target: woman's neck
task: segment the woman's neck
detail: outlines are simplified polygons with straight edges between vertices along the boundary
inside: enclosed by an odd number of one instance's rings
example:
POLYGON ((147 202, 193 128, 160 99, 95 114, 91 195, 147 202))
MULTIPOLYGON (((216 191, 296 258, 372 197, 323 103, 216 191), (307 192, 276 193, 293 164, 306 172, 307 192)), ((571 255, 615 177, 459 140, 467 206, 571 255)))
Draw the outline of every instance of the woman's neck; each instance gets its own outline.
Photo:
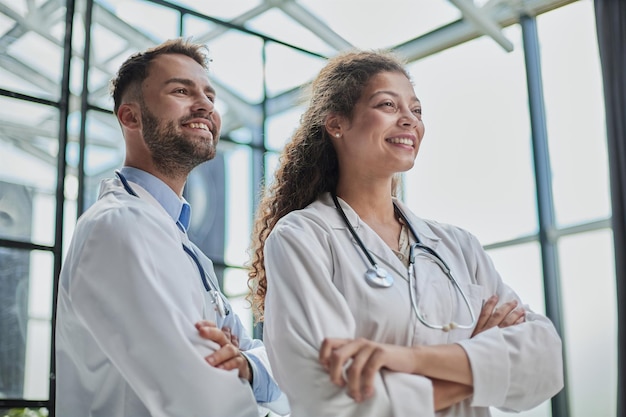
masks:
POLYGON ((391 192, 391 181, 383 181, 376 183, 358 184, 352 183, 346 184, 339 181, 336 191, 337 196, 344 200, 368 225, 371 222, 383 225, 397 222, 395 214, 391 192))

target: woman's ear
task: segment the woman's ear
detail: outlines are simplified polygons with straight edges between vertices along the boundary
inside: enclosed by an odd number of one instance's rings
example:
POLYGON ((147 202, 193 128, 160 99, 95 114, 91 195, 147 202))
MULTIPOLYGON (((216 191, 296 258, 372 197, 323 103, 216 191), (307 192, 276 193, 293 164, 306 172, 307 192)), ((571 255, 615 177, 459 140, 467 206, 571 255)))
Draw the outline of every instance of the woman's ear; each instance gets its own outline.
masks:
POLYGON ((119 108, 117 113, 117 117, 122 127, 129 129, 136 129, 141 127, 141 116, 139 107, 134 103, 123 103, 119 108))
POLYGON ((326 117, 325 124, 325 128, 327 132, 331 137, 335 138, 339 138, 343 135, 342 126, 342 118, 335 114, 330 114, 326 117))

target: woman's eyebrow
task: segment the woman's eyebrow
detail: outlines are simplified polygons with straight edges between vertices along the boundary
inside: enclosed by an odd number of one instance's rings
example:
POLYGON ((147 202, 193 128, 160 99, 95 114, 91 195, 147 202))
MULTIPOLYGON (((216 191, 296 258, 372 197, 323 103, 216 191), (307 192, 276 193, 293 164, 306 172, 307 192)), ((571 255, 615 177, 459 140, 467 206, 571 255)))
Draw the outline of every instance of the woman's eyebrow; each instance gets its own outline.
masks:
MULTIPOLYGON (((400 97, 398 96, 400 95, 393 91, 389 90, 380 90, 375 92, 370 96, 370 100, 381 94, 386 94, 390 95, 394 97, 400 97)), ((421 101, 415 96, 414 96, 411 101, 414 102, 421 104, 421 101)))

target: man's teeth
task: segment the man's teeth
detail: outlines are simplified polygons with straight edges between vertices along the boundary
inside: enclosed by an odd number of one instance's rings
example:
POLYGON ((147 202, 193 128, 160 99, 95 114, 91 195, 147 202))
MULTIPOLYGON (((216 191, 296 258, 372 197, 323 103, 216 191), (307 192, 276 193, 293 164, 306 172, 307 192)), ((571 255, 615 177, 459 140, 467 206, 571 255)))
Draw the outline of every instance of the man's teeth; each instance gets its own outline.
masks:
POLYGON ((413 146, 413 142, 411 139, 405 138, 390 138, 386 141, 396 144, 401 144, 409 146, 413 146))
POLYGON ((195 129, 199 129, 208 130, 208 126, 206 124, 202 123, 189 123, 188 126, 195 129))

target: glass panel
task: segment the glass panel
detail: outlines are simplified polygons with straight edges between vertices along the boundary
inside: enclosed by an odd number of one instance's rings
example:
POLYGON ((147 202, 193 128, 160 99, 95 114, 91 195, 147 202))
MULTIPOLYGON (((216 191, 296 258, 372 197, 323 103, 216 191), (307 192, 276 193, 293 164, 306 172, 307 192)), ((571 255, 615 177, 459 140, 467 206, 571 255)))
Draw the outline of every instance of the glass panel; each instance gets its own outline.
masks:
MULTIPOLYGON (((65 260, 66 254, 72 238, 76 224, 78 214, 77 211, 77 202, 76 198, 77 188, 77 182, 75 177, 71 177, 75 185, 71 187, 74 188, 71 198, 72 199, 66 198, 64 205, 63 237, 62 260, 65 260)), ((66 194, 68 187, 66 181, 66 194)))
POLYGON ((451 2, 426 0, 387 0, 383 3, 371 0, 363 1, 309 0, 298 0, 303 7, 311 11, 342 37, 357 47, 372 48, 388 47, 416 37, 460 18, 460 12, 451 2), (392 28, 384 31, 385 26, 380 22, 393 22, 392 28), (358 19, 355 14, 358 13, 358 19))
POLYGON ((537 229, 535 201, 534 175, 532 169, 529 121, 523 55, 519 25, 505 29, 505 34, 515 45, 514 52, 507 53, 490 38, 483 37, 419 61, 409 67, 415 82, 417 94, 423 105, 426 132, 415 167, 405 175, 405 199, 418 215, 467 228, 485 244, 534 233, 537 229))
MULTIPOLYGON (((86 114, 86 136, 87 144, 85 150, 85 207, 90 206, 97 198, 100 182, 104 178, 113 177, 115 169, 120 168, 123 164, 125 153, 125 144, 117 118, 113 114, 91 111, 86 114)), ((73 143, 68 153, 68 163, 72 166, 78 166, 78 143, 73 143)), ((72 120, 78 119, 81 115, 77 113, 72 115, 72 120)), ((80 125, 71 123, 77 130, 80 125)))
POLYGON ((274 179, 274 171, 278 168, 279 160, 279 154, 275 152, 267 152, 265 155, 265 169, 266 183, 266 187, 270 186, 274 179))
MULTIPOLYGON (((281 10, 277 8, 272 8, 264 13, 248 21, 248 26, 255 31, 272 38, 300 48, 328 56, 332 55, 337 51, 322 40, 319 36, 314 34, 301 24, 295 21, 281 10)), ((288 60, 282 60, 277 62, 283 67, 305 69, 307 67, 300 67, 288 60), (289 66, 284 64, 289 62, 289 66)), ((288 71, 294 73, 296 73, 300 71, 288 71)), ((284 48, 291 49, 281 45, 280 47, 284 48)), ((292 51, 300 53, 294 50, 292 51)))
POLYGON ((115 20, 120 19, 147 38, 152 39, 154 44, 179 36, 179 26, 180 14, 175 10, 155 4, 149 1, 133 0, 107 0, 106 3, 102 2, 101 7, 111 12, 114 16, 115 20))
POLYGON ((605 116, 602 81, 594 17, 593 2, 575 2, 569 5, 538 17, 538 26, 541 46, 547 122, 554 187, 554 198, 557 221, 561 226, 607 217, 611 214, 608 174, 608 157, 606 145, 605 116))
POLYGON ((25 94, 52 100, 56 100, 60 95, 63 49, 62 36, 53 36, 52 27, 59 22, 64 26, 65 12, 55 2, 43 7, 33 7, 28 10, 19 10, 17 2, 3 2, 3 7, 8 8, 4 11, 3 20, 0 25, 6 28, 11 27, 3 37, 2 53, 0 60, 0 87, 25 94), (7 20, 7 16, 14 16, 18 21, 7 20), (29 16, 20 16, 23 12, 29 16))
POLYGON ((222 147, 213 160, 203 163, 192 171, 187 182, 184 195, 192 207, 189 235, 190 239, 216 264, 224 264, 224 240, 226 236, 226 202, 224 152, 222 147))
POLYGON ((0 398, 22 398, 36 400, 44 400, 48 398, 48 392, 50 361, 50 352, 52 287, 53 253, 4 248, 0 248, 0 332, 2 339, 0 346, 0 398))
POLYGON ((58 110, 53 107, 0 97, 0 106, 3 110, 0 114, 0 212, 1 219, 0 236, 33 242, 46 245, 52 245, 54 238, 54 195, 56 187, 56 170, 58 146, 58 110))
POLYGON ((176 0, 171 2, 205 14, 223 20, 231 20, 243 14, 247 11, 259 5, 263 1, 259 0, 248 0, 226 1, 216 0, 210 1, 206 0, 201 2, 197 0, 176 0))
POLYGON ((224 286, 225 294, 228 298, 231 304, 232 309, 239 317, 246 330, 251 337, 253 333, 253 317, 249 301, 245 299, 248 293, 247 282, 247 274, 246 270, 234 268, 226 268, 224 272, 224 286))
POLYGON ((227 133, 222 130, 222 135, 223 137, 226 133, 230 139, 236 142, 243 144, 250 144, 253 139, 252 131, 247 128, 238 128, 238 129, 231 131, 227 133))
POLYGON ((211 32, 219 31, 223 30, 224 27, 205 19, 196 16, 190 15, 183 15, 183 36, 187 37, 191 37, 198 41, 205 37, 212 38, 211 32))
POLYGON ((226 268, 224 274, 224 291, 225 295, 229 298, 244 297, 248 295, 249 289, 247 283, 248 279, 247 270, 238 268, 226 268))
POLYGON ((266 55, 267 59, 266 74, 267 90, 268 96, 274 96, 282 92, 296 88, 312 80, 326 63, 324 59, 309 55, 287 47, 273 43, 268 43, 266 55))
POLYGON ((564 328, 565 342, 572 417, 603 416, 616 416, 617 356, 617 314, 613 243, 613 237, 609 229, 562 238, 559 243, 559 249, 565 323, 564 328))
POLYGON ((530 309, 538 313, 545 314, 545 303, 543 283, 543 278, 540 248, 538 242, 525 244, 489 250, 488 252, 493 261, 505 284, 511 287, 520 297, 524 303, 530 307, 530 309))
POLYGON ((227 264, 241 266, 248 261, 247 251, 249 246, 252 227, 252 197, 251 172, 252 163, 251 156, 251 150, 246 146, 238 145, 222 149, 225 153, 226 177, 226 248, 225 257, 227 264))
MULTIPOLYGON (((212 59, 210 66, 212 80, 217 88, 221 86, 233 91, 229 94, 221 94, 218 90, 218 99, 223 100, 234 100, 238 99, 253 103, 261 103, 263 96, 263 81, 262 42, 259 38, 241 33, 233 30, 229 30, 218 38, 212 39, 209 45, 210 55, 212 59), (232 52, 237 51, 235 56, 232 52)), ((234 107, 239 107, 235 101, 234 107)))
POLYGON ((114 75, 123 61, 136 52, 152 46, 155 42, 133 26, 113 14, 109 9, 108 3, 102 6, 98 2, 94 2, 93 17, 91 36, 91 53, 89 79, 90 102, 104 108, 112 109, 113 102, 109 94, 109 81, 114 75))
POLYGON ((252 196, 250 180, 251 152, 247 146, 235 145, 231 143, 222 143, 215 159, 201 165, 193 170, 187 183, 185 195, 192 207, 192 215, 189 234, 191 239, 216 263, 224 262, 230 265, 242 266, 247 260, 247 252, 251 230, 252 212, 252 196))
POLYGON ((300 118, 305 109, 299 105, 279 114, 269 117, 266 121, 266 128, 265 145, 267 149, 279 151, 284 147, 285 143, 290 140, 296 128, 298 127, 300 118))

